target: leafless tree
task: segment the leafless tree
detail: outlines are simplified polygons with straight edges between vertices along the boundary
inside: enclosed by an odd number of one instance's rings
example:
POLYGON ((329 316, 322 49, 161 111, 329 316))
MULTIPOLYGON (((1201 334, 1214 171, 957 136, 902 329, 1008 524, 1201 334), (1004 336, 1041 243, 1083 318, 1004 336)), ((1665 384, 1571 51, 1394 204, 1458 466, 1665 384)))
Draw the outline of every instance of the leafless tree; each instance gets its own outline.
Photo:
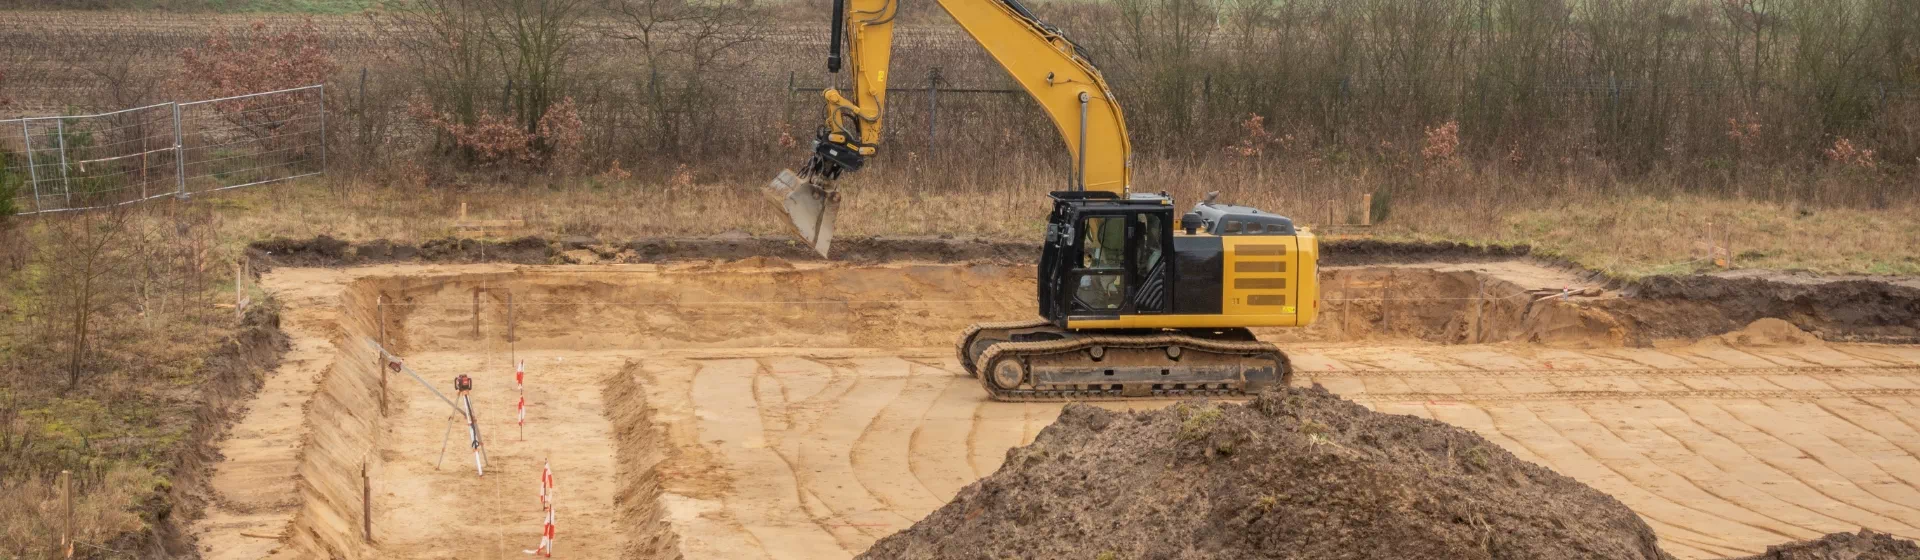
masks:
POLYGON ((772 24, 771 12, 747 2, 690 2, 686 0, 611 0, 609 7, 615 22, 602 30, 605 35, 631 43, 645 71, 638 86, 654 141, 666 149, 701 148, 709 141, 727 89, 753 59, 750 47, 765 40, 772 24))

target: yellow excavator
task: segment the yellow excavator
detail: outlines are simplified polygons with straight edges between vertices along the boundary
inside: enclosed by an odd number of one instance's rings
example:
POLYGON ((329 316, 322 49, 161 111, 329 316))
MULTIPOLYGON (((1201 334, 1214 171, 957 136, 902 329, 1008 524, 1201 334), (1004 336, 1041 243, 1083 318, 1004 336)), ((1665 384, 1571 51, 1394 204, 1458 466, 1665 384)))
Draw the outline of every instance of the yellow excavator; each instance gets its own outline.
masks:
MULTIPOLYGON (((1284 351, 1253 336, 1252 327, 1305 327, 1317 317, 1319 292, 1316 280, 1318 244, 1312 233, 1283 216, 1247 207, 1215 203, 1213 193, 1177 219, 1167 194, 1135 193, 1131 187, 1130 148, 1123 116, 1112 90, 1084 52, 1059 29, 1041 21, 1017 0, 939 0, 940 5, 1039 103, 1067 143, 1072 172, 1066 189, 1051 192, 1053 203, 1038 268, 1038 319, 970 325, 956 344, 959 361, 997 401, 1100 400, 1142 397, 1228 396, 1252 393, 1287 381, 1292 368, 1284 351)), ((880 143, 895 22, 900 0, 834 0, 827 69, 840 72, 844 45, 853 93, 825 89, 827 116, 804 166, 780 173, 766 191, 788 216, 791 227, 823 257, 829 252, 840 194, 835 183, 875 154, 880 143)))

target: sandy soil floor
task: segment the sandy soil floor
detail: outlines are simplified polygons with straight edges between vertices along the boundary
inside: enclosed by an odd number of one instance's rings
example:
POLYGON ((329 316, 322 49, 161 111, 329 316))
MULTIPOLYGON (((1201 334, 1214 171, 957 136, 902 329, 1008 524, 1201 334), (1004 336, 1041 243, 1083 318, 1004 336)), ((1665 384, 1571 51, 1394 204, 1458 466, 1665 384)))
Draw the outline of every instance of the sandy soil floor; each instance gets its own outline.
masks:
MULTIPOLYGON (((1059 413, 1059 404, 991 403, 939 342, 966 321, 1016 310, 1024 295, 1019 272, 987 271, 990 295, 952 294, 970 310, 952 318, 918 309, 798 317, 746 315, 731 344, 622 339, 620 330, 687 329, 686 316, 658 313, 548 315, 538 318, 512 353, 528 360, 530 411, 524 440, 516 435, 510 351, 495 329, 463 341, 465 286, 438 286, 420 277, 510 271, 512 266, 278 270, 263 282, 286 306, 296 350, 238 427, 215 477, 220 507, 198 531, 210 558, 262 558, 282 542, 252 537, 288 532, 287 482, 302 427, 298 411, 328 346, 353 337, 325 328, 329 297, 360 277, 405 276, 422 309, 441 304, 449 309, 407 317, 408 365, 438 384, 462 371, 476 377, 475 397, 493 466, 477 478, 457 424, 443 464, 436 469, 449 410, 417 384, 406 380, 378 445, 382 466, 374 475, 374 539, 362 558, 509 558, 536 543, 540 517, 535 485, 542 459, 551 458, 559 485, 560 556, 580 558, 634 557, 640 541, 664 538, 639 529, 635 501, 664 521, 687 558, 848 558, 942 505, 965 485, 998 468, 1007 449, 1029 442, 1059 413), (646 399, 638 438, 626 438, 610 412, 609 387, 637 387, 646 399), (643 446, 648 463, 618 461, 624 446, 643 446), (867 325, 856 333, 837 326, 847 321, 867 325), (819 332, 807 332, 806 320, 822 321, 819 332)), ((1769 544, 1868 527, 1914 539, 1920 532, 1920 347, 1819 343, 1785 333, 1758 331, 1651 348, 1567 349, 1517 343, 1438 345, 1412 341, 1302 343, 1291 346, 1299 384, 1317 383, 1378 410, 1429 417, 1476 430, 1521 457, 1565 473, 1615 496, 1646 518, 1669 551, 1689 559, 1756 553, 1769 544)), ((910 296, 928 299, 953 288, 940 271, 916 271, 910 296)), ((542 268, 539 283, 564 284, 565 268, 542 268)), ((1170 401, 1140 401, 1102 406, 1155 408, 1170 401)), ((306 558, 314 552, 279 546, 281 556, 306 558)), ((1541 271, 1538 283, 1562 281, 1564 276, 1541 271)), ((646 282, 684 283, 670 273, 646 282)), ((630 279, 662 273, 636 269, 630 279)))

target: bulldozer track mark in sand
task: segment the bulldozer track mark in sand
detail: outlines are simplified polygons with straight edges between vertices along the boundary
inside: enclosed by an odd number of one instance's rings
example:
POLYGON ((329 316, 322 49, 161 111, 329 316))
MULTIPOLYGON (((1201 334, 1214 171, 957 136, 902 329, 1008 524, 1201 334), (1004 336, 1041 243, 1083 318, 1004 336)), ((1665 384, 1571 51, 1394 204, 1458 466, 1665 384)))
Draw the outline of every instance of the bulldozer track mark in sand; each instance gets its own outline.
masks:
POLYGON ((1531 426, 1532 438, 1507 432, 1540 455, 1542 445, 1565 450, 1555 454, 1556 471, 1573 476, 1611 495, 1629 498, 1639 505, 1634 509, 1650 522, 1657 521, 1670 527, 1661 537, 1683 539, 1697 548, 1718 551, 1732 550, 1732 545, 1703 526, 1702 519, 1734 523, 1694 509, 1636 484, 1525 406, 1516 406, 1504 410, 1509 417, 1508 426, 1531 426))
POLYGON ((1681 442, 1692 451, 1704 445, 1713 445, 1723 449, 1695 451, 1695 455, 1731 476, 1765 487, 1765 491, 1782 500, 1812 512, 1843 521, 1839 526, 1854 526, 1890 528, 1899 525, 1898 521, 1839 498, 1779 467, 1762 460, 1749 448, 1716 432, 1682 409, 1662 402, 1679 423, 1653 423, 1658 429, 1681 442), (1673 431, 1680 428, 1701 432, 1695 437, 1672 436, 1673 431), (1809 493, 1818 496, 1809 500, 1809 493))
MULTIPOLYGON (((1678 481, 1669 487, 1679 494, 1696 493, 1687 502, 1696 509, 1777 536, 1777 540, 1783 542, 1816 537, 1824 534, 1772 516, 1767 512, 1742 506, 1729 497, 1654 459, 1635 447, 1611 425, 1576 404, 1548 403, 1540 406, 1564 407, 1578 412, 1586 420, 1580 424, 1597 427, 1606 438, 1591 438, 1595 446, 1605 446, 1618 448, 1613 452, 1629 458, 1629 464, 1624 467, 1609 466, 1618 472, 1620 468, 1649 467, 1657 471, 1645 477, 1645 481, 1633 479, 1636 484, 1645 487, 1656 485, 1666 486, 1666 481, 1678 481), (1794 532, 1784 531, 1772 525, 1801 530, 1794 532)), ((1564 433, 1567 429, 1555 427, 1564 433)))
MULTIPOLYGON (((1760 423, 1743 416, 1742 411, 1770 418, 1784 418, 1783 412, 1763 401, 1744 402, 1718 404, 1725 411, 1730 405, 1741 411, 1730 410, 1729 414, 1769 434, 1844 477, 1858 487, 1889 503, 1894 504, 1920 517, 1920 493, 1909 483, 1891 475, 1870 460, 1829 435, 1803 432, 1797 429, 1774 428, 1772 423, 1760 423), (1762 411, 1748 410, 1751 406, 1766 409, 1762 411), (1888 479, 1900 481, 1895 483, 1880 482, 1888 479)), ((1800 426, 1805 426, 1804 422, 1795 422, 1800 426)))
POLYGON ((1681 407, 1704 428, 1732 441, 1744 448, 1755 451, 1754 457, 1837 502, 1852 504, 1900 526, 1883 529, 1904 534, 1915 534, 1917 529, 1911 510, 1889 502, 1864 490, 1851 480, 1834 471, 1818 458, 1729 414, 1711 401, 1690 401, 1695 408, 1681 407), (1725 423, 1738 424, 1738 428, 1714 427, 1725 423), (1817 475, 1807 474, 1806 470, 1825 471, 1817 475), (1796 466, 1796 461, 1811 464, 1811 466, 1796 466), (1766 453, 1769 448, 1775 452, 1766 453))
MULTIPOLYGON (((1905 426, 1908 430, 1916 435, 1916 439, 1920 439, 1920 422, 1911 420, 1892 409, 1880 403, 1876 402, 1871 398, 1855 399, 1858 403, 1873 409, 1891 418, 1897 423, 1905 426)), ((1912 444, 1916 448, 1908 450, 1910 454, 1920 457, 1920 441, 1916 441, 1912 444)), ((1909 401, 1903 403, 1903 408, 1912 409, 1916 408, 1916 403, 1909 401)))
MULTIPOLYGON (((1846 525, 1843 521, 1817 513, 1785 500, 1734 476, 1703 458, 1703 452, 1686 441, 1672 437, 1658 423, 1636 415, 1614 415, 1627 430, 1615 431, 1615 435, 1636 449, 1658 450, 1677 446, 1685 450, 1687 454, 1658 453, 1650 452, 1645 455, 1650 462, 1666 465, 1668 469, 1728 503, 1769 517, 1801 532, 1792 539, 1814 538, 1825 534, 1814 527, 1846 525), (1793 519, 1781 517, 1789 514, 1793 519)), ((1590 417, 1599 417, 1583 407, 1590 417)))
MULTIPOLYGON (((1777 410, 1782 406, 1810 406, 1818 410, 1820 414, 1800 414, 1811 422, 1820 422, 1824 415, 1846 425, 1847 430, 1825 430, 1824 433, 1838 434, 1847 439, 1871 438, 1880 442, 1885 446, 1872 446, 1872 442, 1865 442, 1868 446, 1881 448, 1865 450, 1852 449, 1858 454, 1893 477, 1902 480, 1911 488, 1920 489, 1913 478, 1920 478, 1920 460, 1915 460, 1915 453, 1920 450, 1920 438, 1914 437, 1895 439, 1834 409, 1828 402, 1838 403, 1844 401, 1829 401, 1814 400, 1806 402, 1784 401, 1767 403, 1777 410), (1900 469, 1888 469, 1882 462, 1903 463, 1900 469)), ((1854 448, 1846 442, 1835 440, 1843 446, 1854 448)), ((1903 426, 1896 420, 1892 425, 1903 426)))
POLYGON ((1920 389, 1854 389, 1848 390, 1804 391, 1780 390, 1697 390, 1675 391, 1551 391, 1532 393, 1495 394, 1489 393, 1433 393, 1417 392, 1353 394, 1347 397, 1356 401, 1389 402, 1397 401, 1408 402, 1459 403, 1550 401, 1629 400, 1748 400, 1810 398, 1815 399, 1835 399, 1883 396, 1908 397, 1920 397, 1920 389))
POLYGON ((1538 378, 1589 377, 1652 377, 1656 378, 1802 375, 1832 375, 1885 374, 1920 378, 1920 366, 1872 366, 1850 367, 1812 366, 1803 368, 1781 367, 1751 368, 1736 367, 1718 368, 1606 368, 1584 369, 1543 368, 1535 369, 1469 369, 1409 370, 1365 369, 1302 371, 1315 377, 1341 377, 1364 378, 1382 377, 1464 379, 1515 377, 1538 378))
MULTIPOLYGON (((1501 415, 1488 410, 1490 421, 1488 428, 1502 435, 1503 439, 1514 442, 1545 466, 1561 474, 1575 478, 1628 503, 1636 504, 1635 510, 1654 528, 1661 539, 1684 543, 1696 549, 1709 550, 1716 548, 1704 543, 1711 538, 1705 534, 1669 521, 1662 514, 1649 512, 1643 504, 1648 501, 1657 501, 1658 497, 1632 486, 1621 487, 1622 480, 1582 476, 1573 470, 1569 462, 1584 458, 1588 461, 1593 460, 1575 447, 1576 453, 1548 453, 1542 446, 1557 443, 1528 437, 1513 431, 1522 424, 1513 420, 1501 421, 1501 415)), ((1712 557, 1726 557, 1723 553, 1714 552, 1712 557)), ((1571 443, 1560 442, 1571 448, 1571 443)), ((1552 438, 1559 439, 1557 432, 1552 438)))
MULTIPOLYGON (((1757 525, 1745 518, 1749 512, 1742 511, 1730 514, 1720 510, 1713 501, 1682 500, 1683 496, 1674 493, 1682 489, 1666 485, 1658 476, 1636 476, 1621 469, 1640 466, 1641 462, 1629 461, 1624 466, 1609 458, 1633 452, 1625 445, 1613 446, 1619 440, 1604 426, 1595 427, 1592 422, 1562 421, 1557 416, 1552 419, 1542 414, 1541 409, 1553 407, 1554 403, 1534 403, 1520 407, 1556 434, 1578 449, 1609 474, 1658 497, 1673 507, 1676 513, 1719 521, 1742 529, 1749 534, 1720 537, 1716 539, 1728 547, 1737 542, 1772 542, 1792 539, 1788 534, 1757 525), (1577 436, 1569 430, 1604 433, 1605 437, 1590 433, 1577 436), (1602 452, 1610 447, 1615 448, 1612 453, 1602 452)), ((1685 525, 1698 532, 1697 525, 1685 525)))

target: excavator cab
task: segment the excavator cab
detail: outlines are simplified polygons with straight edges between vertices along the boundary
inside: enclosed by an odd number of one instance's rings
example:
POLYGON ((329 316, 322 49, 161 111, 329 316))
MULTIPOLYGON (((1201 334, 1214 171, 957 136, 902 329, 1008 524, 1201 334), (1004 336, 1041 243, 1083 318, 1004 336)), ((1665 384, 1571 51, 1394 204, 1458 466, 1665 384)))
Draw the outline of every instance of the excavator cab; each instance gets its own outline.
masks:
POLYGON ((1064 191, 1051 193, 1054 204, 1039 270, 1039 308, 1048 320, 1064 327, 1066 320, 1114 319, 1124 315, 1167 313, 1173 279, 1169 258, 1172 254, 1173 216, 1171 201, 1162 196, 1136 195, 1125 197, 1105 191, 1064 191))

